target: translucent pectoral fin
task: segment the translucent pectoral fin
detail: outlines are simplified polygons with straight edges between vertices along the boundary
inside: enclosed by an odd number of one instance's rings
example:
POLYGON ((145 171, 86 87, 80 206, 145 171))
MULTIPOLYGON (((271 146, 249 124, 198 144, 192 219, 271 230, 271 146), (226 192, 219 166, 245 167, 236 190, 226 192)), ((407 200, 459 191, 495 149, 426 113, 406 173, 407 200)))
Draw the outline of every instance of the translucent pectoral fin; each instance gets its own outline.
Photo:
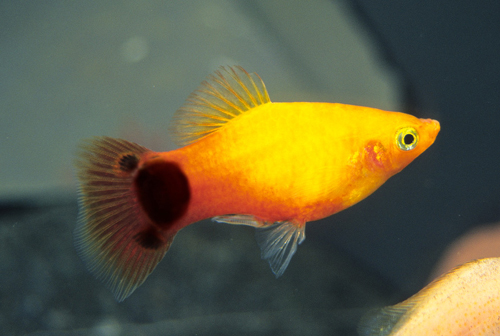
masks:
POLYGON ((299 225, 292 222, 284 221, 282 222, 276 222, 270 225, 259 227, 256 228, 256 236, 257 242, 261 250, 261 257, 269 262, 271 268, 277 279, 282 275, 290 262, 297 249, 297 246, 303 242, 305 238, 305 224, 299 225))
POLYGON ((271 268, 276 277, 280 277, 284 272, 297 249, 297 246, 303 242, 305 238, 305 224, 288 221, 281 221, 273 223, 264 222, 250 215, 226 215, 212 218, 215 222, 237 225, 244 225, 251 226, 256 228, 256 239, 261 251, 261 257, 269 262, 271 268))

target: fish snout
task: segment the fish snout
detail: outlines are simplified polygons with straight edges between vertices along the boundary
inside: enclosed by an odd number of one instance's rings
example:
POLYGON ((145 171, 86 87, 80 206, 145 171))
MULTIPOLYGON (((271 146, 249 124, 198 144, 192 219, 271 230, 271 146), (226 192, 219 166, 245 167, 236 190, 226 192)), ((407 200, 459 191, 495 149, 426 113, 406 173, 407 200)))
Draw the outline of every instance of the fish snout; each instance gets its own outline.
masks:
POLYGON ((429 119, 420 119, 424 124, 424 128, 428 135, 430 139, 434 140, 437 136, 440 130, 440 124, 437 120, 429 119))

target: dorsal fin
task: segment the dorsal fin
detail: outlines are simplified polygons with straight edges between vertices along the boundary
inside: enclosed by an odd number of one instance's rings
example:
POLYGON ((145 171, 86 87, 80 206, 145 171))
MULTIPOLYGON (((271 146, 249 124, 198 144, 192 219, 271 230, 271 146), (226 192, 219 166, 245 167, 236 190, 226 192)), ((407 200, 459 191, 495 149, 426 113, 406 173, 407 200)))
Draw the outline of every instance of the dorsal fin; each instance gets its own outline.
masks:
POLYGON ((414 307, 414 302, 410 302, 407 304, 390 306, 379 309, 374 309, 363 316, 358 325, 358 332, 360 336, 389 336, 398 322, 405 317, 405 315, 410 309, 414 307))
POLYGON ((212 133, 237 116, 257 106, 270 102, 268 94, 264 84, 260 77, 254 73, 250 74, 238 65, 234 67, 222 67, 212 75, 202 82, 199 88, 190 95, 183 106, 176 112, 172 127, 172 132, 178 145, 186 145, 212 133))
POLYGON ((475 261, 459 266, 445 274, 442 275, 434 280, 416 294, 406 300, 395 305, 373 310, 362 317, 358 326, 358 333, 362 336, 385 336, 392 335, 395 327, 400 328, 412 315, 412 310, 417 308, 430 297, 432 297, 436 291, 448 281, 450 277, 460 276, 460 274, 475 261))

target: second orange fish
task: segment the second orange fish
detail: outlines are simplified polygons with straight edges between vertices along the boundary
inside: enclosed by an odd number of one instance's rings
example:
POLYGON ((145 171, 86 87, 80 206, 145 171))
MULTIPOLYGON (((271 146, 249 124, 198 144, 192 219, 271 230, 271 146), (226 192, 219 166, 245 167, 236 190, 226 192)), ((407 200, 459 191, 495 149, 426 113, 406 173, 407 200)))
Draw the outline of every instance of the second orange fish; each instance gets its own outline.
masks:
POLYGON ((109 286, 119 302, 129 296, 150 274, 169 248, 177 232, 185 226, 207 218, 224 223, 253 226, 264 258, 268 261, 276 276, 282 275, 298 246, 305 239, 305 224, 334 214, 366 198, 389 178, 403 169, 433 143, 440 129, 437 120, 419 119, 407 114, 349 105, 329 103, 271 103, 263 82, 256 74, 250 74, 239 67, 221 69, 192 94, 176 115, 174 133, 185 147, 167 152, 153 152, 141 146, 124 140, 105 137, 92 138, 83 145, 76 164, 80 183, 80 213, 75 235, 77 250, 90 271, 109 286))

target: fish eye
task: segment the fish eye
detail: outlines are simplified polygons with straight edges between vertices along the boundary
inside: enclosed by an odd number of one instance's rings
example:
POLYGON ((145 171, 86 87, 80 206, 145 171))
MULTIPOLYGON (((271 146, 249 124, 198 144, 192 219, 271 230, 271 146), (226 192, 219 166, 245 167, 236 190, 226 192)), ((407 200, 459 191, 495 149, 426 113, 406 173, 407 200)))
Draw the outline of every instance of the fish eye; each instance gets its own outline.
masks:
POLYGON ((418 133, 416 129, 412 127, 405 127, 400 129, 399 129, 396 134, 396 143, 399 148, 404 151, 408 151, 414 149, 418 143, 419 137, 418 133))

